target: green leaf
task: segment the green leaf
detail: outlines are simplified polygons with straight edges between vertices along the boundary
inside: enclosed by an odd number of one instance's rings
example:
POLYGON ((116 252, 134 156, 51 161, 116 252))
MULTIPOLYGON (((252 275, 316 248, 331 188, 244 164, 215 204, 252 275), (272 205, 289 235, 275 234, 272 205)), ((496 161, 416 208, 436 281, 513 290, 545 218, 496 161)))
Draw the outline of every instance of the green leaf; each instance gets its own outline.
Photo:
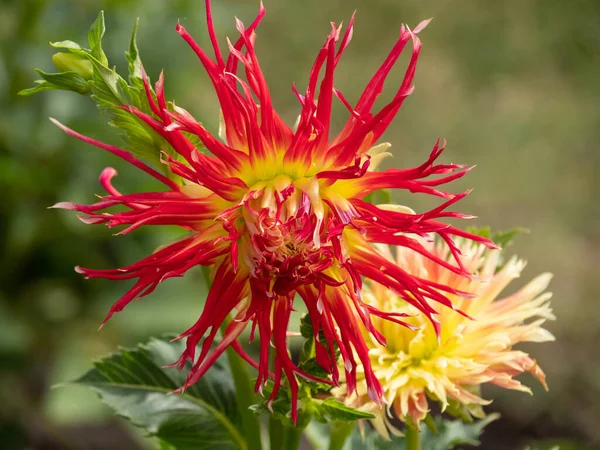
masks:
POLYGON ((177 450, 177 449, 166 442, 164 441, 159 440, 158 446, 157 450, 177 450))
POLYGON ((529 233, 528 229, 521 227, 515 227, 505 230, 498 231, 492 232, 490 226, 484 227, 468 227, 467 231, 476 235, 492 239, 494 243, 504 249, 512 244, 515 238, 518 234, 525 233, 529 233))
MULTIPOLYGON (((520 227, 515 227, 507 230, 492 232, 489 226, 480 228, 474 227, 467 228, 468 232, 490 239, 504 250, 511 245, 518 234, 523 233, 529 233, 528 229, 520 227)), ((505 250, 500 255, 496 269, 497 272, 504 267, 506 255, 505 250)))
POLYGON ((73 383, 90 387, 98 393, 104 402, 119 415, 128 419, 135 425, 144 429, 151 435, 180 450, 223 449, 246 449, 246 442, 239 430, 241 425, 232 378, 227 365, 220 360, 194 385, 180 395, 170 395, 172 391, 184 383, 186 370, 181 372, 174 368, 162 368, 176 360, 185 346, 184 342, 171 343, 166 339, 154 339, 133 349, 123 349, 97 361, 92 369, 73 383))
POLYGON ((41 91, 50 90, 67 90, 76 92, 80 94, 85 95, 90 92, 90 87, 85 79, 78 73, 70 71, 59 73, 46 73, 39 69, 35 70, 44 80, 36 80, 37 86, 20 91, 18 95, 30 95, 41 91))
POLYGON ((40 92, 50 90, 56 90, 60 89, 60 88, 44 80, 35 80, 36 86, 30 88, 24 89, 18 92, 18 95, 24 96, 28 96, 40 92))
POLYGON ((126 58, 129 64, 129 73, 130 81, 133 85, 135 79, 142 79, 142 64, 139 55, 139 51, 137 46, 136 39, 139 22, 139 17, 135 24, 130 42, 129 50, 126 54, 126 58))
POLYGON ((283 386, 279 391, 276 397, 271 404, 269 408, 268 402, 273 389, 273 384, 272 380, 268 380, 266 384, 264 385, 262 390, 263 400, 256 404, 249 407, 251 411, 258 415, 271 414, 278 419, 290 424, 291 424, 291 398, 287 386, 283 386))
POLYGON ((387 189, 381 189, 371 193, 364 197, 364 201, 375 205, 384 204, 388 204, 392 203, 391 190, 387 189))
MULTIPOLYGON (((483 419, 486 415, 481 405, 471 404, 473 405, 466 405, 456 400, 449 398, 448 401, 448 406, 445 412, 452 416, 457 418, 464 422, 471 423, 473 422, 474 418, 483 419)), ((467 390, 476 395, 481 396, 480 390, 480 386, 474 386, 467 390)))
MULTIPOLYGON (((313 329, 311 320, 309 314, 305 314, 301 319, 300 328, 300 332, 304 339, 302 346, 300 357, 300 368, 314 376, 319 378, 326 379, 330 377, 326 370, 321 367, 318 363, 315 356, 315 349, 313 329)), ((300 384, 308 389, 309 393, 313 395, 320 393, 329 392, 333 386, 326 383, 322 383, 301 379, 300 384)), ((326 348, 330 347, 321 329, 318 336, 318 341, 326 348)), ((334 341, 333 345, 334 347, 333 351, 336 360, 339 358, 340 352, 338 345, 334 341)))
MULTIPOLYGON (((457 420, 456 421, 444 420, 439 416, 434 419, 435 427, 439 430, 437 434, 433 433, 426 427, 421 426, 421 448, 428 450, 450 450, 465 445, 476 446, 480 445, 479 438, 486 426, 499 418, 499 414, 490 414, 485 419, 467 424, 457 420)), ((406 450, 405 438, 399 437, 394 437, 390 440, 386 440, 369 427, 365 427, 364 438, 357 429, 346 443, 343 450, 406 450)), ((318 430, 314 434, 318 433, 319 425, 312 426, 318 430)), ((323 429, 321 425, 321 434, 323 429)))
POLYGON ((70 90, 83 95, 90 93, 90 88, 86 79, 82 77, 79 73, 71 71, 59 73, 46 73, 36 68, 36 72, 46 81, 54 85, 57 89, 70 90))
POLYGON ((527 229, 522 227, 515 227, 510 229, 502 231, 495 232, 492 236, 492 240, 503 249, 511 245, 518 234, 531 232, 527 229))
POLYGON ((88 40, 91 50, 91 55, 95 57, 101 64, 106 66, 108 63, 106 56, 102 49, 102 45, 101 42, 105 32, 104 12, 100 11, 99 15, 89 28, 88 35, 88 40))
POLYGON ((63 40, 65 41, 54 42, 50 42, 50 45, 55 48, 63 49, 67 49, 75 52, 76 53, 80 51, 82 51, 82 47, 78 44, 72 41, 68 40, 63 40))
POLYGON ((467 424, 460 421, 449 421, 438 418, 434 421, 438 430, 438 435, 428 432, 424 432, 422 438, 422 447, 433 450, 442 450, 453 449, 460 445, 480 446, 479 438, 486 426, 500 417, 500 414, 490 414, 484 419, 467 424))
POLYGON ((352 421, 363 419, 374 419, 376 416, 370 413, 351 408, 332 398, 329 398, 321 403, 320 408, 331 420, 352 421))

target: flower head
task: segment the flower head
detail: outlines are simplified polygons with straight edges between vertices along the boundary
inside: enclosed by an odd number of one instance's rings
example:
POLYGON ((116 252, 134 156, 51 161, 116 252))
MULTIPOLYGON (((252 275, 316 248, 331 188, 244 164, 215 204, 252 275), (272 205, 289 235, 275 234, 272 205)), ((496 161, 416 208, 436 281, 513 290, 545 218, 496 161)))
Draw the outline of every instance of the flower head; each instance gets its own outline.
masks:
POLYGON ((471 235, 437 220, 446 217, 462 218, 468 216, 445 210, 467 194, 451 194, 436 188, 465 174, 469 168, 453 164, 435 164, 444 147, 438 141, 428 159, 419 167, 373 172, 390 144, 376 144, 413 88, 412 84, 421 47, 417 34, 429 23, 424 21, 412 30, 402 25, 398 40, 353 107, 334 86, 334 72, 352 36, 353 18, 343 34, 341 26, 333 26, 313 65, 304 94, 293 88, 302 110, 295 130, 286 125, 274 110, 270 94, 255 53, 255 31, 265 12, 264 7, 248 28, 238 20, 239 39, 228 43, 228 54, 223 54, 213 28, 211 6, 206 0, 208 32, 215 56, 208 56, 180 24, 175 28, 196 54, 210 78, 222 109, 222 125, 218 138, 207 131, 189 112, 165 101, 162 73, 153 93, 146 75, 142 73, 148 104, 147 112, 127 105, 124 110, 159 134, 178 154, 176 158, 165 152, 162 158, 168 177, 121 149, 87 138, 59 124, 67 133, 124 158, 165 185, 168 190, 124 195, 113 186, 114 169, 106 168, 99 180, 108 193, 91 206, 63 202, 56 206, 80 212, 85 223, 127 226, 119 234, 126 234, 144 225, 176 225, 190 232, 185 238, 159 249, 142 260, 122 268, 109 270, 76 269, 89 278, 134 279, 138 282, 110 309, 107 319, 135 299, 149 294, 165 279, 184 275, 189 268, 199 265, 212 267, 213 283, 199 320, 179 337, 187 339, 187 348, 176 365, 194 362, 185 386, 195 383, 229 345, 246 357, 236 339, 249 324, 260 333, 257 390, 269 377, 269 346, 275 347, 273 399, 284 376, 288 378, 294 406, 297 393, 296 375, 314 379, 294 364, 287 352, 287 327, 296 293, 302 298, 310 314, 315 333, 324 332, 328 346, 316 342, 317 359, 337 383, 339 375, 333 349, 336 343, 344 359, 345 378, 352 387, 358 358, 364 368, 369 394, 376 402, 381 400, 381 386, 371 371, 368 349, 359 326, 366 327, 381 344, 386 340, 371 324, 372 315, 398 323, 403 314, 378 309, 361 298, 362 277, 371 278, 400 294, 435 323, 435 303, 452 306, 447 294, 469 295, 458 290, 409 273, 374 250, 370 243, 383 243, 408 247, 462 277, 470 277, 451 241, 452 236, 466 236, 493 247, 491 241, 471 235), (443 201, 439 207, 418 215, 401 208, 370 204, 363 198, 374 191, 387 188, 402 189, 440 197, 443 201), (372 109, 394 64, 407 44, 412 52, 408 67, 392 100, 377 112, 372 109), (436 232, 450 247, 456 259, 452 262, 438 258, 413 237, 436 232), (349 119, 338 134, 330 133, 331 108, 335 97, 349 109, 349 119), (219 344, 210 349, 220 326, 231 312, 234 316, 219 344), (208 154, 193 144, 199 138, 208 154), (200 355, 195 354, 196 345, 203 340, 200 355), (125 207, 125 211, 112 211, 113 206, 125 207))
MULTIPOLYGON (((441 310, 438 318, 442 324, 437 334, 430 321, 420 314, 418 310, 381 284, 369 281, 364 285, 363 296, 365 303, 382 310, 410 314, 406 321, 419 329, 414 330, 389 322, 375 320, 374 325, 379 328, 387 340, 386 348, 378 345, 365 330, 364 335, 369 344, 370 368, 382 384, 387 408, 382 410, 368 398, 366 383, 361 380, 355 394, 345 400, 353 406, 369 410, 378 416, 374 423, 379 432, 388 437, 388 429, 393 429, 388 418, 392 416, 418 424, 429 412, 428 400, 438 401, 444 411, 451 404, 463 406, 471 414, 478 417, 482 414, 481 406, 490 403, 479 395, 479 386, 484 383, 491 383, 502 387, 531 393, 530 389, 512 377, 530 371, 547 390, 544 372, 528 354, 511 348, 516 344, 523 342, 544 342, 554 340, 553 336, 541 326, 545 321, 554 319, 549 302, 551 294, 545 290, 551 278, 550 274, 544 273, 513 294, 499 299, 499 295, 512 280, 518 277, 526 264, 514 256, 499 269, 500 251, 487 249, 481 245, 462 240, 457 242, 465 267, 478 275, 480 279, 467 280, 435 264, 430 259, 405 248, 399 248, 394 257, 389 248, 380 248, 381 253, 407 270, 410 274, 475 294, 471 299, 452 298, 454 305, 466 314, 462 315, 450 309, 441 310)), ((446 248, 427 242, 426 247, 438 257, 448 260, 450 256, 446 248)), ((343 385, 335 393, 345 397, 346 390, 343 385)))

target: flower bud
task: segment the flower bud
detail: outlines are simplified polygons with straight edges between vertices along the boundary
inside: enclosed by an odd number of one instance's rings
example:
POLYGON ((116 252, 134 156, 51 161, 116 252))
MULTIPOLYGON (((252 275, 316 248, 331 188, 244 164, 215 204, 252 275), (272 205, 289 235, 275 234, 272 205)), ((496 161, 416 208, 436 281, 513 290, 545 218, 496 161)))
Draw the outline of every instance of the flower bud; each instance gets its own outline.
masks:
POLYGON ((82 76, 85 80, 91 80, 93 72, 92 64, 88 59, 82 56, 73 53, 57 52, 52 57, 52 61, 56 67, 61 72, 66 72, 68 71, 75 72, 82 76))

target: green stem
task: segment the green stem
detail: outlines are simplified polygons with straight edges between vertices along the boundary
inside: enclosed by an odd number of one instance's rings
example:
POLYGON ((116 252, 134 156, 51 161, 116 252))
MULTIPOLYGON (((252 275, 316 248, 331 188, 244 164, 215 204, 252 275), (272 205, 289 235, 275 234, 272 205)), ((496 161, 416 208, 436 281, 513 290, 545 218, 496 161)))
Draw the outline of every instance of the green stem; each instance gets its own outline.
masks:
MULTIPOLYGON (((284 441, 283 445, 282 450, 298 450, 301 440, 303 433, 305 427, 301 426, 297 426, 293 427, 285 427, 284 432, 285 432, 284 441)), ((276 450, 275 448, 271 450, 276 450)))
POLYGON ((281 421, 275 418, 272 413, 269 417, 269 430, 270 450, 277 450, 283 448, 285 433, 284 427, 281 421))
POLYGON ((329 450, 342 450, 347 439, 353 431, 355 426, 355 422, 351 421, 347 422, 339 421, 334 421, 331 426, 331 438, 329 446, 329 450))
POLYGON ((420 437, 419 433, 420 433, 418 428, 412 424, 407 422, 404 430, 406 442, 406 450, 421 450, 420 441, 420 437))
MULTIPOLYGON (((228 347, 226 351, 236 391, 236 395, 239 412, 241 416, 242 422, 243 435, 246 440, 248 450, 262 450, 261 433, 261 426, 259 418, 248 408, 256 403, 256 398, 245 362, 232 347, 228 347)), ((231 321, 231 317, 227 317, 221 326, 221 332, 223 333, 231 321)))

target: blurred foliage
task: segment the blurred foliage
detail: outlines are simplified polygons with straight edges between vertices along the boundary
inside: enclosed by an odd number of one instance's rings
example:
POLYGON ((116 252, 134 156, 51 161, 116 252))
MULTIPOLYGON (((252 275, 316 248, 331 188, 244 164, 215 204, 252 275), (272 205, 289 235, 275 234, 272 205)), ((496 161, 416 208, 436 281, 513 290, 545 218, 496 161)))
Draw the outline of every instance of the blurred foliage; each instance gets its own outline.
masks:
MULTIPOLYGON (((457 192, 473 186, 477 189, 460 204, 461 211, 477 214, 476 225, 502 229, 523 225, 532 232, 517 239, 518 253, 529 261, 525 279, 545 270, 555 273, 553 304, 559 321, 548 325, 558 340, 553 344, 527 347, 547 373, 550 393, 535 392, 534 398, 487 388, 483 393, 496 401, 487 411, 500 411, 504 417, 490 425, 482 440, 484 449, 530 448, 593 448, 600 445, 600 365, 595 344, 600 337, 600 319, 593 305, 600 294, 596 261, 600 250, 600 184, 596 175, 600 161, 600 82, 600 2, 592 0, 528 0, 517 2, 426 0, 364 0, 265 0, 268 13, 258 33, 258 52, 276 104, 287 121, 293 124, 298 110, 290 82, 303 86, 317 51, 328 32, 329 21, 347 21, 354 9, 358 9, 354 39, 339 67, 336 85, 352 102, 395 41, 401 21, 413 26, 426 16, 436 18, 420 36, 424 44, 415 90, 386 136, 393 145, 393 166, 416 164, 423 159, 439 135, 449 140, 445 159, 479 166, 453 187, 457 192)), ((52 73, 50 41, 66 39, 84 41, 88 26, 104 8, 108 29, 103 49, 124 76, 128 65, 124 55, 136 17, 140 17, 138 44, 149 74, 154 81, 164 68, 167 94, 216 131, 219 107, 196 58, 173 29, 179 18, 201 44, 208 45, 202 8, 193 0, 2 0, 0 10, 0 182, 4 198, 0 206, 0 441, 3 449, 144 449, 145 441, 115 421, 94 395, 78 388, 49 389, 52 384, 80 376, 96 356, 164 332, 181 331, 197 319, 205 292, 199 271, 165 283, 156 293, 118 315, 99 333, 95 331, 111 303, 125 291, 126 285, 98 280, 86 282, 71 269, 75 264, 98 268, 128 264, 179 235, 178 230, 138 230, 131 235, 114 237, 107 228, 83 226, 71 213, 45 209, 58 201, 90 202, 101 191, 96 178, 107 164, 119 170, 116 185, 125 192, 158 188, 152 180, 108 154, 67 137, 47 120, 50 115, 80 132, 115 144, 119 140, 88 98, 57 90, 26 98, 15 95, 32 84, 35 66, 52 73)), ((258 8, 258 0, 215 0, 214 13, 219 35, 235 36, 234 15, 248 22, 258 8)), ((430 206, 428 199, 393 195, 417 211, 430 206)), ((339 104, 334 111, 339 125, 347 116, 339 104)), ((389 82, 383 96, 395 87, 389 82)))
MULTIPOLYGON (((465 423, 459 420, 443 420, 440 415, 431 421, 431 428, 425 426, 420 432, 421 447, 425 450, 448 450, 457 449, 467 446, 480 446, 480 436, 487 426, 499 418, 499 414, 490 414, 485 419, 476 421, 472 423, 465 423)), ((367 423, 363 423, 363 429, 355 427, 341 450, 406 450, 406 439, 402 437, 392 436, 387 440, 369 428, 367 423)), ((309 425, 307 432, 308 441, 313 445, 315 450, 324 450, 329 448, 329 437, 327 428, 314 422, 309 425)))

